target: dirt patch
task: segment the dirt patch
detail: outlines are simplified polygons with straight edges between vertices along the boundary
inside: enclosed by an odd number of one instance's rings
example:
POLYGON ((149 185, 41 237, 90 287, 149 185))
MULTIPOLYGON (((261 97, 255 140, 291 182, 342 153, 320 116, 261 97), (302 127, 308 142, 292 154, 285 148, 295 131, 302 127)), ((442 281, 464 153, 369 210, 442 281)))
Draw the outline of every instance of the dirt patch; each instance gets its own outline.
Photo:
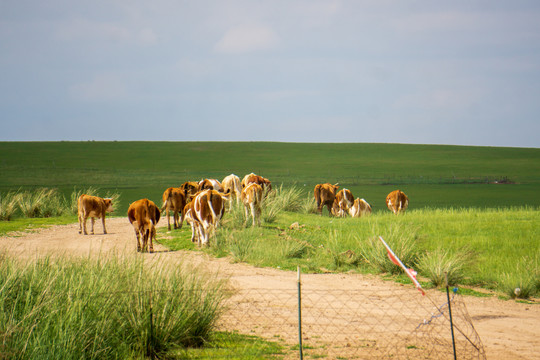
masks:
MULTIPOLYGON (((498 300, 494 297, 486 298, 464 297, 466 308, 476 330, 482 341, 488 359, 539 359, 540 339, 537 334, 540 327, 540 306, 536 304, 529 304, 498 300)), ((78 234, 78 224, 55 226, 30 233, 0 237, 0 245, 11 256, 29 259, 50 254, 59 254, 69 256, 106 256, 110 254, 136 253, 135 235, 131 226, 126 218, 107 218, 107 235, 102 234, 101 224, 96 224, 96 235, 83 236, 78 234)), ((203 267, 219 276, 229 278, 232 287, 240 293, 244 291, 243 303, 239 301, 238 312, 251 311, 249 307, 258 302, 258 294, 263 292, 268 293, 275 289, 288 289, 278 293, 273 297, 269 297, 264 307, 276 312, 282 311, 282 307, 295 307, 294 295, 297 273, 268 268, 258 268, 244 264, 231 264, 228 259, 216 259, 200 252, 184 251, 169 251, 159 244, 155 244, 156 253, 143 255, 151 261, 165 261, 175 263, 189 262, 203 267)), ((375 313, 381 309, 376 300, 389 297, 384 294, 390 289, 404 293, 394 301, 408 301, 405 295, 419 296, 413 288, 382 280, 378 277, 355 274, 320 274, 316 275, 303 275, 302 285, 308 292, 306 307, 316 308, 324 303, 325 308, 319 310, 325 314, 334 311, 325 304, 345 304, 352 308, 350 294, 355 292, 368 294, 362 305, 365 311, 375 313)), ((269 324, 276 319, 270 313, 260 317, 255 329, 263 329, 265 320, 269 324)), ((284 323, 283 327, 290 327, 290 337, 295 338, 295 327, 284 323)), ((396 330, 388 327, 388 338, 396 337, 396 330)), ((344 348, 355 339, 343 338, 344 348)), ((434 292, 435 297, 440 296, 440 292, 434 292)))

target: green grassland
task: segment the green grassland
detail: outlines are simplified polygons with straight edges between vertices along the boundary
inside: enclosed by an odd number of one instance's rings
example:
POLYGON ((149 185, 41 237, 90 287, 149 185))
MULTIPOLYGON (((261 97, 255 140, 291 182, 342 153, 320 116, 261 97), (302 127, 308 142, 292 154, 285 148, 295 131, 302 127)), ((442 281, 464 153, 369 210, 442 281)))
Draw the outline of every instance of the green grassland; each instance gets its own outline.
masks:
POLYGON ((376 212, 385 210, 384 199, 388 192, 400 187, 410 198, 410 208, 496 208, 528 205, 536 207, 540 205, 540 149, 394 144, 331 144, 244 142, 0 142, 0 192, 41 187, 56 188, 67 196, 76 188, 97 187, 105 193, 109 191, 120 193, 122 201, 116 214, 124 214, 130 202, 146 196, 158 203, 165 188, 179 185, 186 181, 207 178, 222 178, 231 173, 242 176, 253 171, 270 179, 274 184, 297 185, 310 193, 315 184, 325 182, 337 183, 352 190, 354 196, 366 198, 376 212))
MULTIPOLYGON (((424 287, 439 286, 442 274, 447 270, 450 283, 474 287, 469 292, 492 290, 505 297, 536 298, 540 290, 540 149, 384 144, 326 144, 183 142, 0 142, 0 195, 13 193, 30 198, 36 188, 58 189, 65 201, 57 200, 63 210, 49 218, 24 218, 21 211, 9 221, 0 221, 0 233, 73 222, 73 198, 87 188, 98 189, 98 195, 119 194, 115 215, 124 216, 130 202, 146 196, 160 204, 164 188, 203 178, 222 178, 232 172, 240 176, 254 172, 269 178, 277 189, 265 201, 262 227, 246 225, 241 204, 226 213, 210 247, 201 250, 218 257, 227 256, 233 261, 291 270, 300 265, 304 272, 354 272, 383 274, 395 281, 410 282, 388 259, 376 236, 382 235, 406 265, 414 267, 424 287), (372 204, 374 214, 361 218, 335 218, 313 214, 312 188, 320 182, 339 183, 372 204), (409 210, 398 217, 385 208, 384 200, 387 193, 397 188, 405 191, 411 200, 409 210)), ((16 358, 43 358, 43 350, 67 358, 136 358, 153 353, 178 358, 277 358, 288 350, 279 343, 211 331, 213 321, 219 317, 222 284, 204 281, 197 271, 171 269, 172 273, 151 271, 150 282, 144 274, 140 260, 126 263, 113 259, 111 263, 67 260, 53 266, 48 259, 41 263, 20 263, 1 255, 0 286, 9 290, 0 293, 3 352, 16 358), (148 285, 161 284, 161 298, 156 292, 152 308, 170 308, 171 317, 156 317, 159 337, 147 336, 155 326, 148 312, 148 285), (170 319, 185 318, 182 311, 206 304, 211 305, 199 312, 204 317, 184 324, 197 333, 185 338, 189 331, 170 319), (213 297, 210 302, 201 302, 198 296, 177 299, 193 282, 209 289, 213 297), (97 296, 91 300, 85 294, 107 292, 135 295, 124 297, 97 296), (193 339, 204 340, 205 347, 189 347, 193 339), (109 316, 111 306, 128 316, 109 316), (47 325, 40 329, 33 326, 38 320, 47 325), (199 332, 201 324, 206 325, 204 337, 199 332)), ((179 230, 159 229, 158 241, 173 249, 194 249, 189 225, 179 230)))

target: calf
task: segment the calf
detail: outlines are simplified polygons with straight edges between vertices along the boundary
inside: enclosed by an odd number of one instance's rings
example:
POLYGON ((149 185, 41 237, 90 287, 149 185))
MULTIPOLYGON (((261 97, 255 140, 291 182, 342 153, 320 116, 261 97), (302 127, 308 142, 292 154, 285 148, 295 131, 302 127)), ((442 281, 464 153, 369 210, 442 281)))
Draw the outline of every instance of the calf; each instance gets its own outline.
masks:
POLYGON ((215 231, 224 213, 224 203, 229 199, 229 195, 225 195, 215 190, 208 189, 199 192, 185 208, 185 215, 186 221, 192 226, 192 241, 197 241, 198 246, 207 245, 210 237, 215 231))
POLYGON ((184 219, 184 208, 186 204, 186 196, 185 191, 181 188, 177 188, 171 187, 166 189, 162 197, 163 203, 161 211, 166 211, 167 220, 168 226, 168 230, 171 231, 170 218, 170 211, 173 211, 173 223, 174 229, 181 229, 184 219))
POLYGON ((261 176, 251 173, 252 174, 245 175, 241 183, 242 188, 244 188, 253 183, 255 183, 261 186, 265 195, 266 196, 272 189, 271 181, 261 176))
POLYGON ((160 210, 151 200, 145 199, 140 199, 129 205, 128 212, 128 218, 134 229, 137 239, 137 252, 143 252, 147 250, 151 253, 153 252, 153 239, 155 239, 156 231, 155 227, 160 219, 160 210), (142 247, 140 239, 142 235, 142 247))
POLYGON ((349 208, 354 204, 354 198, 351 191, 348 189, 344 188, 337 193, 334 200, 332 208, 332 214, 339 217, 345 217, 349 208))
POLYGON ((399 190, 395 190, 388 194, 386 198, 386 204, 389 210, 390 210, 396 215, 406 210, 408 206, 409 200, 407 196, 403 192, 399 190))
POLYGON ((360 217, 362 216, 371 214, 372 210, 370 205, 363 199, 356 198, 353 204, 348 210, 351 217, 360 217))
POLYGON ((324 206, 327 206, 330 215, 332 215, 332 211, 331 209, 335 200, 336 192, 339 187, 337 183, 334 185, 327 183, 323 184, 318 184, 315 186, 314 193, 315 199, 317 203, 317 209, 319 214, 322 215, 322 210, 324 206))
POLYGON ((238 203, 240 200, 241 193, 242 189, 241 184, 239 177, 233 174, 232 174, 225 177, 222 182, 223 189, 225 193, 230 193, 231 197, 231 198, 235 198, 238 203))
POLYGON ((113 211, 112 203, 112 199, 82 194, 77 201, 78 209, 79 234, 87 235, 86 223, 89 216, 91 219, 91 234, 94 234, 94 226, 95 218, 102 218, 103 233, 107 234, 105 223, 105 219, 106 213, 113 211))
POLYGON ((263 196, 263 188, 259 184, 253 183, 243 189, 241 195, 241 199, 244 205, 245 211, 246 223, 248 220, 249 214, 248 207, 251 211, 251 214, 253 222, 253 226, 258 225, 260 226, 260 222, 261 208, 263 196))

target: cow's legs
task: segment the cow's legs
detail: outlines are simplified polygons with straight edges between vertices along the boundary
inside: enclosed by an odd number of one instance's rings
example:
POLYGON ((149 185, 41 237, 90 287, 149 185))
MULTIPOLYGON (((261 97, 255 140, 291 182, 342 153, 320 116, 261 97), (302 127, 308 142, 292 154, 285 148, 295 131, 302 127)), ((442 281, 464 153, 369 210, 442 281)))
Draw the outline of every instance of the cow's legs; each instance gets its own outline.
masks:
POLYGON ((178 228, 179 216, 179 215, 177 210, 175 210, 173 214, 174 218, 174 229, 177 229, 178 228))
POLYGON ((82 234, 82 215, 80 214, 78 215, 79 227, 79 234, 82 234))
POLYGON ((140 236, 140 232, 139 230, 135 230, 136 237, 137 241, 137 252, 140 252, 141 250, 140 236))
POLYGON ((84 235, 88 235, 87 230, 87 221, 88 217, 87 216, 83 216, 83 229, 84 235))
POLYGON ((151 253, 153 253, 154 249, 153 248, 153 237, 154 239, 156 235, 156 231, 154 226, 153 225, 149 231, 149 240, 148 251, 151 253))
POLYGON ((252 218, 252 222, 253 226, 256 226, 256 212, 255 205, 254 203, 250 203, 250 206, 252 218))
POLYGON ((102 218, 103 232, 105 234, 107 234, 105 223, 105 213, 102 218))
POLYGON ((171 231, 170 218, 170 214, 169 209, 166 209, 167 219, 168 226, 168 230, 171 231))
POLYGON ((185 214, 183 210, 181 211, 180 212, 180 218, 179 222, 178 229, 181 229, 182 228, 185 217, 185 214))
POLYGON ((91 233, 93 236, 94 232, 94 228, 95 218, 93 217, 91 217, 91 233))

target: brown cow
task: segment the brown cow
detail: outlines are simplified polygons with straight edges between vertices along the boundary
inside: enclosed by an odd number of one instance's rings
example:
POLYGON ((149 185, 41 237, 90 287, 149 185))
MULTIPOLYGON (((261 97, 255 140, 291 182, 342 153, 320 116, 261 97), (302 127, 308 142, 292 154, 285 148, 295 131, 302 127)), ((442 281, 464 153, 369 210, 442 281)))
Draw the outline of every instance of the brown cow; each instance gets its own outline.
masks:
POLYGON ((219 222, 224 213, 224 203, 229 199, 229 195, 225 195, 215 190, 206 189, 200 192, 194 197, 192 201, 187 204, 185 208, 185 217, 187 222, 191 225, 192 231, 192 240, 193 242, 197 241, 198 246, 206 245, 209 243, 209 239, 219 224, 219 222))
POLYGON ((237 203, 238 201, 239 203, 242 190, 241 183, 239 177, 233 174, 232 174, 225 177, 222 182, 223 189, 225 193, 230 193, 231 197, 236 199, 237 203))
POLYGON ((137 239, 137 252, 143 252, 147 250, 151 253, 153 252, 153 239, 155 239, 156 231, 155 227, 160 219, 160 210, 151 200, 145 199, 140 199, 131 204, 128 209, 128 218, 134 229, 137 239), (140 239, 142 235, 142 247, 140 239))
POLYGON ((352 206, 348 210, 351 217, 360 217, 366 215, 370 215, 372 211, 371 206, 364 200, 366 199, 362 199, 356 198, 352 206))
POLYGON ((319 184, 315 185, 314 193, 315 199, 317 203, 317 209, 319 214, 322 215, 322 210, 324 206, 327 206, 330 215, 332 215, 331 209, 335 200, 336 192, 339 187, 337 183, 333 185, 329 183, 319 184))
POLYGON ((395 190, 388 194, 386 198, 386 204, 389 210, 390 210, 396 215, 406 210, 408 206, 409 200, 407 196, 403 192, 399 190, 395 190))
POLYGON ((95 218, 102 218, 103 233, 107 234, 105 223, 105 217, 107 212, 113 212, 112 199, 82 194, 78 199, 78 212, 79 230, 79 234, 87 235, 87 231, 86 224, 88 217, 91 217, 91 234, 94 234, 94 226, 95 218))
POLYGON ((245 175, 241 183, 242 188, 244 188, 253 183, 255 183, 261 186, 265 195, 266 196, 272 189, 271 181, 261 176, 251 173, 252 174, 245 175))
POLYGON ((181 189, 184 190, 186 197, 186 202, 192 201, 191 200, 199 190, 199 186, 198 182, 189 181, 182 184, 181 189))
POLYGON ((349 189, 345 188, 337 192, 332 208, 332 214, 339 217, 345 217, 347 213, 349 208, 353 205, 354 201, 354 197, 349 189))
POLYGON ((244 205, 245 210, 246 224, 249 218, 249 214, 248 207, 251 211, 251 214, 253 222, 253 226, 260 225, 261 208, 262 204, 263 196, 263 188, 259 184, 253 183, 243 189, 241 195, 241 199, 244 205))
POLYGON ((171 187, 166 189, 162 196, 163 204, 161 209, 162 213, 165 209, 166 213, 168 226, 168 230, 171 231, 170 218, 170 211, 173 211, 173 223, 174 229, 181 229, 184 219, 184 208, 186 204, 186 198, 185 191, 181 188, 177 188, 171 187))

